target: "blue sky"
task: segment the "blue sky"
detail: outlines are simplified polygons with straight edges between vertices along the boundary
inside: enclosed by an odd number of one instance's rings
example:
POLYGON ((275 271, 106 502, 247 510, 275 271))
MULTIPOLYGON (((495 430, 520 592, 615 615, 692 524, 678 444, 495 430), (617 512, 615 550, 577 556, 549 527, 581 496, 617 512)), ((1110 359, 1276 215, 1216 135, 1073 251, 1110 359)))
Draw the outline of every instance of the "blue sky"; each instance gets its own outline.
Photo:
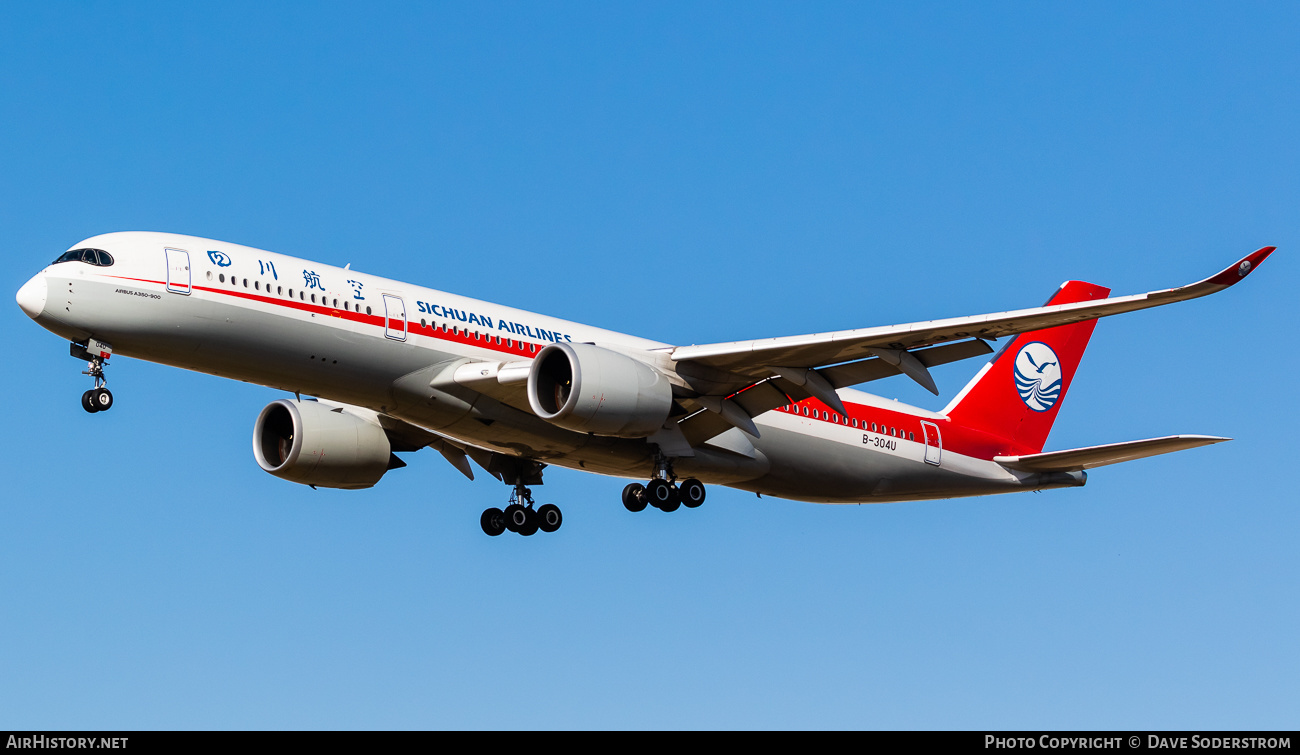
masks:
MULTIPOLYGON (((88 382, 62 343, 10 304, 4 317, 0 387, 9 398, 0 445, 0 728, 1296 728, 1300 516, 1286 437, 1297 418, 1297 211, 1300 206, 1300 10, 1292 3, 946 3, 226 4, 41 3, 0 8, 0 274, 10 292, 76 240, 111 230, 161 230, 208 236, 358 269, 675 343, 699 343, 877 325, 1032 306, 1072 277, 1133 293, 1199 280, 1266 243, 1280 250, 1242 286, 1210 298, 1101 322, 1047 447, 1056 449, 1184 432, 1230 435, 1234 442, 1095 471, 1085 489, 925 503, 837 507, 779 501, 714 487, 702 509, 631 514, 617 503, 622 481, 551 468, 538 498, 564 507, 565 526, 554 536, 485 538, 476 519, 508 492, 484 474, 473 484, 428 450, 366 492, 314 491, 263 474, 250 455, 251 425, 276 391, 127 359, 112 363, 113 412, 87 416, 77 401, 88 382)), ((895 378, 868 389, 937 410, 979 369, 974 360, 938 369, 939 399, 895 378)))

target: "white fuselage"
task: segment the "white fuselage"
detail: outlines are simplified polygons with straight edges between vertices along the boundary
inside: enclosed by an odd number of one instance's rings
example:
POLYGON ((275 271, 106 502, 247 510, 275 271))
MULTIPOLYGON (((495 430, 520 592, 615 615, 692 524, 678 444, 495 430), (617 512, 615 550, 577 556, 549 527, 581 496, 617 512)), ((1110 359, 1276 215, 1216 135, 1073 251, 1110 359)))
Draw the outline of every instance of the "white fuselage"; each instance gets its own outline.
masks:
MULTIPOLYGON (((76 245, 107 250, 114 258, 111 267, 69 262, 50 265, 23 288, 18 301, 44 327, 74 342, 92 338, 111 344, 115 353, 364 407, 482 449, 603 474, 644 479, 654 472, 654 449, 646 440, 606 437, 562 429, 525 410, 470 391, 430 392, 430 383, 448 363, 529 360, 549 343, 592 343, 668 370, 670 345, 333 266, 218 241, 163 233, 134 232, 99 235, 76 245)), ((944 416, 854 390, 839 389, 848 417, 813 399, 754 417, 761 436, 755 439, 733 428, 676 462, 678 474, 774 496, 818 502, 866 502, 976 495, 1049 486, 1036 476, 1007 469, 984 453, 966 452, 941 439, 962 437, 944 416), (922 440, 923 420, 939 433, 938 449, 922 440)))

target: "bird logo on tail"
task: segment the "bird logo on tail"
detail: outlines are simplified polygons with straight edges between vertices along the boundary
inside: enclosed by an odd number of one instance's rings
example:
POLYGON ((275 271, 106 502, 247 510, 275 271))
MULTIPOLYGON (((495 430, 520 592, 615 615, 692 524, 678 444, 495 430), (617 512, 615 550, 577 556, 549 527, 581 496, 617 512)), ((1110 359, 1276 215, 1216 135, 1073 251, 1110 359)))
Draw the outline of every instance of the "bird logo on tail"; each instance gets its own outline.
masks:
POLYGON ((1050 410, 1057 402, 1061 395, 1062 387, 1062 372, 1059 359, 1054 351, 1044 343, 1035 341, 1027 344, 1017 354, 1014 365, 1014 375, 1017 391, 1027 407, 1036 412, 1044 412, 1050 410))

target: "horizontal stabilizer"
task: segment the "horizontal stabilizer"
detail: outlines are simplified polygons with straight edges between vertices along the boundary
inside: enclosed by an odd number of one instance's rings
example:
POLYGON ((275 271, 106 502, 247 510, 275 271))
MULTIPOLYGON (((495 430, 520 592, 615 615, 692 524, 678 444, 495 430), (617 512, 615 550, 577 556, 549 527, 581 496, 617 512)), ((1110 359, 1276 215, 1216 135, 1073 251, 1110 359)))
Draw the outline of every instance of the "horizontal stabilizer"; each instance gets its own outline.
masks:
POLYGON ((1124 442, 1067 450, 1017 456, 995 456, 994 461, 1006 467, 1019 470, 1037 472, 1066 472, 1083 470, 1227 441, 1231 438, 1199 435, 1178 435, 1124 442))

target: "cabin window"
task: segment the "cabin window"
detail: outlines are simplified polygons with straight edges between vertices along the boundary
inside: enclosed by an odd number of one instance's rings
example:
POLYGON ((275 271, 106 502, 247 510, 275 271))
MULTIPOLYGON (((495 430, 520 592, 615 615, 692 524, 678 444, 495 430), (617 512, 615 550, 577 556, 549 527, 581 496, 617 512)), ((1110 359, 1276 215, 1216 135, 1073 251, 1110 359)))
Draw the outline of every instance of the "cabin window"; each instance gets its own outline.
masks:
POLYGON ((852 427, 857 428, 858 428, 858 420, 855 418, 851 419, 852 427))
POLYGON ((339 300, 335 299, 333 301, 333 307, 336 308, 338 307, 338 301, 339 300))
POLYGON ((225 281, 225 275, 223 274, 219 274, 218 278, 220 283, 224 283, 225 281))
POLYGON ((213 277, 212 271, 208 271, 207 270, 206 275, 207 280, 211 281, 213 277))
POLYGON ((316 295, 313 293, 311 296, 311 301, 313 304, 316 303, 316 295))
POLYGON ((372 311, 370 306, 367 306, 366 309, 366 314, 368 315, 372 314, 372 311))
POLYGON ((421 321, 421 328, 427 328, 427 324, 426 320, 422 318, 421 321))
POLYGON ((908 432, 908 439, 909 441, 913 441, 915 440, 914 435, 914 433, 910 432, 908 432))
POLYGON ((277 285, 276 290, 277 295, 283 295, 283 287, 277 285))

